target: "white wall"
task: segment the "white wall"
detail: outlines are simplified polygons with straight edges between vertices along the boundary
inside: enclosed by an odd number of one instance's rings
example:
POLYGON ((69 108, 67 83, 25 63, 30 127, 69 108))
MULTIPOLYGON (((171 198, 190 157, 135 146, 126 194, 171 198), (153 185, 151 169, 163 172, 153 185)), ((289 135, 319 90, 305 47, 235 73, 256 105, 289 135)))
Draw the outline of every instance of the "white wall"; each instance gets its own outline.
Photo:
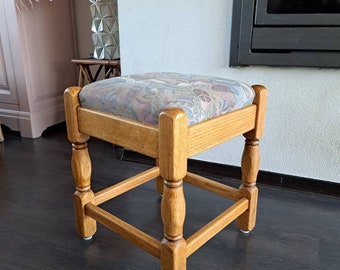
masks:
MULTIPOLYGON (((262 160, 261 165, 262 170, 336 182, 340 182, 340 69, 254 67, 232 68, 228 67, 232 9, 232 0, 144 0, 119 0, 119 12, 122 70, 123 74, 151 71, 170 71, 216 75, 244 81, 249 84, 264 84, 269 90, 269 95, 265 135, 261 143, 262 160)), ((224 164, 239 165, 243 140, 236 139, 199 155, 195 158, 224 164)))

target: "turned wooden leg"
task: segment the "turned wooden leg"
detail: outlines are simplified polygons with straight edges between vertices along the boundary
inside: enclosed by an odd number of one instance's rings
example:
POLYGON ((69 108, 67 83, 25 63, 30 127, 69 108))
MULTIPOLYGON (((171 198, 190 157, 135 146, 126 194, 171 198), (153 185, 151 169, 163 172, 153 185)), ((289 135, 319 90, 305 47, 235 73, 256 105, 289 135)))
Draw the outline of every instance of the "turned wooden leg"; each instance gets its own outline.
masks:
POLYGON ((67 89, 64 93, 65 114, 66 118, 68 140, 72 142, 72 159, 71 163, 73 176, 76 187, 76 191, 74 195, 74 203, 76 220, 77 232, 81 237, 87 239, 92 237, 96 231, 96 221, 85 214, 85 204, 93 199, 94 195, 91 189, 90 183, 91 179, 91 163, 87 147, 87 141, 89 140, 89 136, 79 132, 78 123, 77 109, 79 106, 79 100, 78 95, 80 91, 81 87, 72 87, 67 89))
POLYGON ((253 88, 255 92, 254 104, 257 106, 257 110, 254 130, 248 132, 243 136, 246 138, 244 152, 243 152, 241 168, 242 168, 242 183, 240 187, 240 197, 249 199, 249 207, 247 211, 238 218, 238 225, 241 231, 245 232, 249 232, 255 227, 256 219, 257 202, 258 194, 258 190, 256 186, 257 175, 258 173, 260 161, 259 140, 262 137, 264 128, 265 115, 267 96, 267 92, 266 88, 260 85, 255 85, 253 88))
POLYGON ((84 143, 72 143, 72 171, 76 187, 76 191, 74 194, 74 205, 76 221, 76 226, 78 235, 85 239, 91 239, 96 231, 96 221, 85 214, 85 204, 90 201, 94 198, 94 194, 92 190, 90 185, 91 173, 91 162, 89 156, 86 142, 84 143))
POLYGON ((185 113, 181 110, 177 109, 169 109, 161 114, 159 126, 160 132, 160 155, 159 162, 161 178, 164 179, 163 195, 161 208, 162 218, 164 229, 164 237, 161 243, 161 270, 186 270, 186 242, 183 237, 183 228, 185 217, 185 200, 183 190, 183 183, 182 179, 185 177, 187 169, 187 135, 187 121, 185 113))
POLYGON ((241 231, 246 232, 250 231, 255 227, 257 206, 258 190, 256 186, 256 182, 259 166, 260 157, 259 152, 259 140, 250 140, 246 139, 245 146, 242 158, 242 183, 240 187, 240 197, 249 199, 249 207, 247 211, 241 215, 238 219, 238 226, 241 231))
POLYGON ((161 209, 162 213, 162 219, 164 226, 164 237, 161 243, 161 270, 169 270, 186 269, 186 242, 183 237, 183 228, 185 216, 185 203, 183 191, 183 182, 181 181, 172 182, 165 180, 164 183, 164 190, 161 209))

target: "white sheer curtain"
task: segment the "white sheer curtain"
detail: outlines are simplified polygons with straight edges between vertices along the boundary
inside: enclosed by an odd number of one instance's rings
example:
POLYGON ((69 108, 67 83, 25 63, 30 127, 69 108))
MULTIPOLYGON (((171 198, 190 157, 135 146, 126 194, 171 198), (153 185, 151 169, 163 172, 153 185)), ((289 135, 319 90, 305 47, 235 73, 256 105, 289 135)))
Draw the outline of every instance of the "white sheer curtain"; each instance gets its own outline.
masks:
MULTIPOLYGON (((23 10, 29 10, 34 8, 34 3, 36 2, 40 2, 40 0, 15 0, 17 10, 20 12, 23 10)), ((44 1, 48 1, 52 2, 54 0, 46 0, 44 1)))

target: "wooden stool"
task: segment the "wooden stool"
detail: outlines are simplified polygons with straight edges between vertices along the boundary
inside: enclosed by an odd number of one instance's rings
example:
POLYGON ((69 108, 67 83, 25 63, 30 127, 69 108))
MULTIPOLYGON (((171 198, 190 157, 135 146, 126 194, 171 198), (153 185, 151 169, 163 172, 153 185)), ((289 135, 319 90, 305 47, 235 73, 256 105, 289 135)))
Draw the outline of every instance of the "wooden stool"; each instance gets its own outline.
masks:
POLYGON ((88 83, 96 82, 102 69, 104 67, 105 71, 104 72, 104 79, 108 79, 111 75, 114 77, 120 76, 121 70, 120 63, 120 59, 114 60, 86 58, 84 59, 72 59, 71 62, 77 65, 79 65, 79 75, 78 86, 83 87, 85 83, 85 78, 88 83), (98 66, 95 74, 93 77, 90 66, 98 66))
POLYGON ((222 78, 172 73, 149 73, 108 79, 96 82, 83 87, 72 87, 66 90, 64 95, 66 114, 68 137, 72 144, 72 169, 76 187, 74 201, 78 234, 84 238, 90 238, 96 233, 96 221, 101 223, 159 259, 163 270, 186 270, 186 257, 188 257, 229 224, 236 219, 240 231, 250 232, 255 225, 258 190, 256 186, 256 180, 259 167, 259 140, 263 134, 267 91, 262 85, 250 87, 242 83, 222 78), (91 163, 87 147, 87 142, 90 136, 124 147, 156 159, 157 166, 96 193, 91 190, 91 163), (152 179, 156 179, 158 192, 162 194, 161 213, 164 230, 164 239, 158 240, 102 209, 99 205, 152 179), (187 158, 242 134, 246 137, 241 165, 242 169, 242 183, 238 190, 187 171, 187 158), (234 201, 233 205, 189 237, 184 240, 183 229, 186 208, 183 192, 183 181, 225 197, 234 201))

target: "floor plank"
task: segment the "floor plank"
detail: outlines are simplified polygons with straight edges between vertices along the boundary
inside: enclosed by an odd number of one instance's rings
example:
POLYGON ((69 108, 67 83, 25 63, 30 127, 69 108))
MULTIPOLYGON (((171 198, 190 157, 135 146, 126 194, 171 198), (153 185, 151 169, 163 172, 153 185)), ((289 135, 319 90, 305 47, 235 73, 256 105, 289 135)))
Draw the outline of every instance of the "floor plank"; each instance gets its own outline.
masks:
MULTIPOLYGON (((59 125, 46 131, 41 138, 35 140, 22 138, 17 134, 4 129, 5 142, 0 145, 0 269, 18 270, 24 269, 143 269, 150 270, 159 269, 159 261, 100 225, 94 239, 88 242, 78 238, 75 232, 72 199, 74 189, 70 166, 71 149, 66 137, 65 126, 59 125)), ((315 269, 338 270, 340 263, 340 199, 286 190, 260 185, 260 192, 257 225, 254 231, 248 236, 239 233, 234 222, 188 259, 188 270, 219 269, 255 270, 272 269, 278 270, 315 269)), ((148 233, 158 238, 162 237, 162 228, 160 214, 160 199, 154 190, 154 183, 150 182, 103 205, 106 209, 148 233)), ((88 142, 93 164, 93 189, 98 190, 148 168, 148 165, 118 160, 111 145, 92 139, 88 142)), ((184 234, 189 235, 227 207, 231 202, 186 184, 187 214, 184 234)), ((225 179, 216 179, 238 187, 238 181, 225 179)))

